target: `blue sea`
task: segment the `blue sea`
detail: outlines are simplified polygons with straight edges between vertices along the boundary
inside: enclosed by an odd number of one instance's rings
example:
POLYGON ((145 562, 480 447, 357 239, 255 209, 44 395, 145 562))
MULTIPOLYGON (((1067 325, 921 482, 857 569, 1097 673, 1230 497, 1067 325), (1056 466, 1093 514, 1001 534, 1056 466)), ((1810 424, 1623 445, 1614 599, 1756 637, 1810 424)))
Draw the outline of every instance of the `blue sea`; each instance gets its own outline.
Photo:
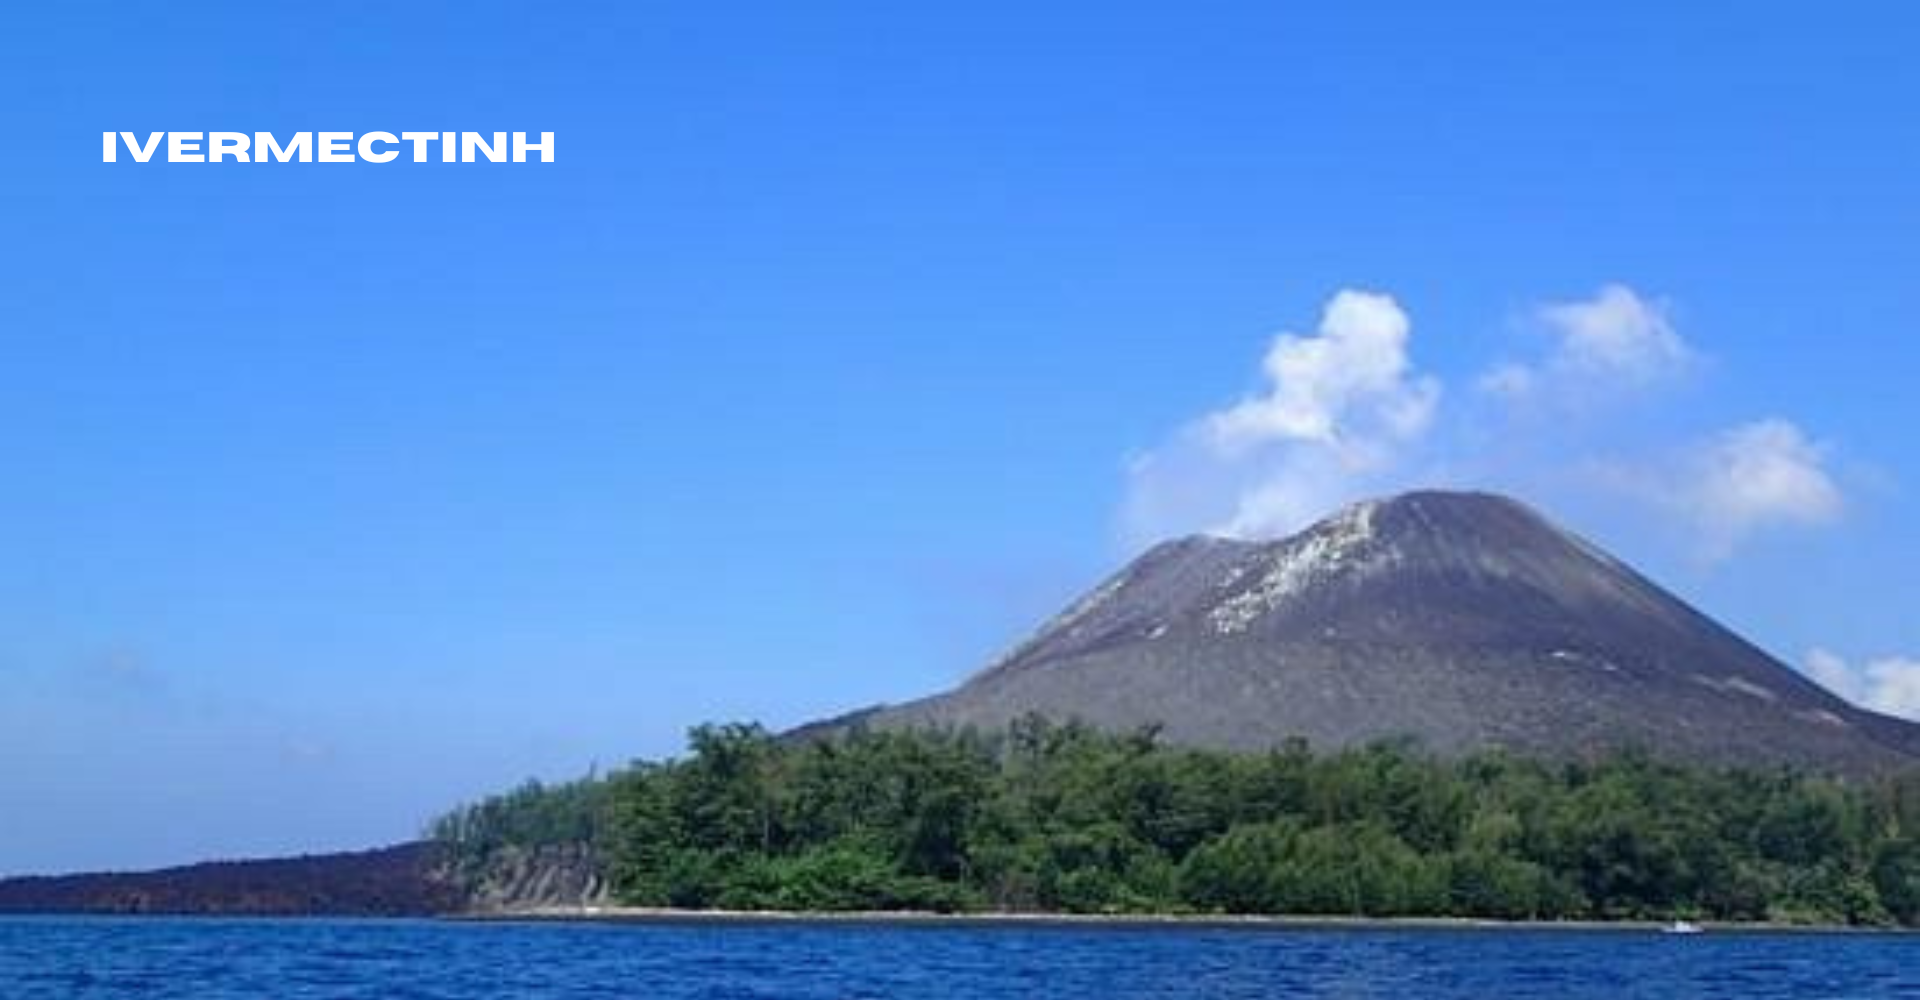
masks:
POLYGON ((380 921, 39 918, 0 918, 0 996, 10 1000, 117 998, 468 1000, 479 998, 645 998, 649 1000, 779 998, 1049 998, 1055 1000, 1158 998, 1381 997, 1724 998, 1920 996, 1920 938, 1899 935, 1719 933, 1682 937, 1651 933, 1514 930, 1239 929, 838 925, 708 925, 506 924, 380 921))

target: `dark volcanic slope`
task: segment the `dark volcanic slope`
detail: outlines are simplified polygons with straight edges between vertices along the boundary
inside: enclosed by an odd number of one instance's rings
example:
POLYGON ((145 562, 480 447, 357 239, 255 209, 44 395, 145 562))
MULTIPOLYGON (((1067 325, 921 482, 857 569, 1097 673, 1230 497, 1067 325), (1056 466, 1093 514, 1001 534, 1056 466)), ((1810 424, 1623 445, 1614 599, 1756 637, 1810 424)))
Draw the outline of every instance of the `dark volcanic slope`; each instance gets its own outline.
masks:
POLYGON ((1426 492, 1354 506, 1296 536, 1266 544, 1193 537, 1157 547, 1111 578, 999 662, 950 693, 878 712, 871 725, 1000 725, 1028 711, 1116 728, 1158 723, 1174 742, 1258 749, 1297 734, 1322 747, 1407 735, 1442 753, 1496 746, 1562 757, 1630 745, 1688 760, 1748 764, 1785 763, 1856 775, 1920 762, 1920 727, 1857 709, 1825 691, 1618 562, 1513 500, 1482 494, 1426 492))
POLYGON ((414 843, 380 850, 252 861, 216 862, 140 873, 106 873, 0 880, 0 912, 229 915, 423 916, 453 911, 462 907, 465 899, 437 874, 440 853, 432 844, 414 843))

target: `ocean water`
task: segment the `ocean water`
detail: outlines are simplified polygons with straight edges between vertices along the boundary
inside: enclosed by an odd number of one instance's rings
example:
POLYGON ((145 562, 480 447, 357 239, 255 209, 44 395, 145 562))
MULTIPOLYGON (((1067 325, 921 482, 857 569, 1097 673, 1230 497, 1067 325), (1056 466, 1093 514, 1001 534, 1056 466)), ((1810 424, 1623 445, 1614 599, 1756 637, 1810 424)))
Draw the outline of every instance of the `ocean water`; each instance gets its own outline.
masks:
POLYGON ((735 998, 1049 998, 1055 1000, 1158 998, 1380 997, 1725 998, 1920 996, 1920 939, 1912 936, 1715 933, 1686 937, 1630 932, 1319 929, 1241 930, 1010 927, 561 925, 299 920, 275 921, 0 917, 0 996, 10 1000, 97 998, 201 998, 205 1000, 615 998, 731 1000, 735 998))

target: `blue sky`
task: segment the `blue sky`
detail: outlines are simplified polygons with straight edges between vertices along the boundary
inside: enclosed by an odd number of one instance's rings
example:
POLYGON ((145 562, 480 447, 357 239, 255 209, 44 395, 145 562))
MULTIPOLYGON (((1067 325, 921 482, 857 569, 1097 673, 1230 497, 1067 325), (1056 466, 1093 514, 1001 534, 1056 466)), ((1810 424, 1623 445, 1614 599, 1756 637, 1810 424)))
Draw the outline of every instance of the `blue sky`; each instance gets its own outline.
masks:
POLYGON ((0 189, 0 552, 0 873, 367 845, 406 837, 443 804, 533 775, 553 778, 676 749, 687 724, 729 717, 783 724, 949 685, 1156 534, 1225 526, 1282 531, 1305 506, 1429 482, 1517 490, 1794 663, 1890 707, 1920 684, 1914 589, 1920 201, 1920 18, 1900 5, 1744 5, 1735 13, 1668 5, 999 4, 215 5, 78 3, 11 8, 0 41, 8 143, 0 189), (554 164, 101 164, 102 130, 554 130, 554 164))

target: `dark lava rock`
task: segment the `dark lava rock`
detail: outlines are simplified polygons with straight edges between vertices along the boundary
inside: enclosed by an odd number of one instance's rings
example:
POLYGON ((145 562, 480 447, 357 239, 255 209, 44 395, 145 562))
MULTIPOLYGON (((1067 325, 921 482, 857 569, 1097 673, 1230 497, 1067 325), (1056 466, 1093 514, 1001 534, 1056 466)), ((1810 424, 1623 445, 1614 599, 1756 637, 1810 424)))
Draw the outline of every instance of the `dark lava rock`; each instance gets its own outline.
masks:
POLYGON ((1789 766, 1860 776, 1920 762, 1920 726, 1859 709, 1831 694, 1611 557, 1514 500, 1488 494, 1421 492, 1353 506, 1292 537, 1265 543, 1194 537, 1157 546, 1091 592, 1006 656, 952 692, 862 715, 861 725, 998 727, 1028 712, 1120 730, 1155 724, 1175 743, 1238 749, 1264 749, 1296 735, 1323 749, 1404 736, 1442 754, 1493 748, 1569 759, 1629 747, 1692 763, 1789 766))

